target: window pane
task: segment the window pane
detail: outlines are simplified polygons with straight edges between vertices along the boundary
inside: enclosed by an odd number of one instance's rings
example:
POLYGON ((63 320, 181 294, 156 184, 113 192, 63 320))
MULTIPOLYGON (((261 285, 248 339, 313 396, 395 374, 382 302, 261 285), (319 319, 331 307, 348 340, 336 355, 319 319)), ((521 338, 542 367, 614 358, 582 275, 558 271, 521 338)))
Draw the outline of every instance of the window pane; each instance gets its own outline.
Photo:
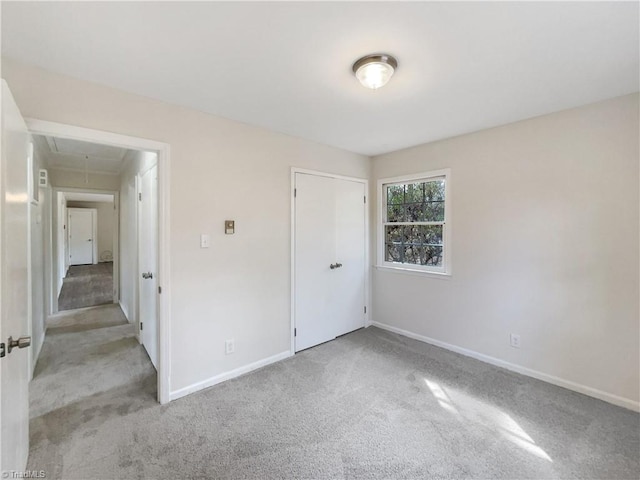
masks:
POLYGON ((425 221, 425 209, 424 204, 420 203, 413 203, 405 205, 405 220, 403 221, 410 222, 414 222, 425 221))
POLYGON ((404 246, 404 256, 403 263, 412 264, 420 264, 420 252, 421 248, 417 246, 404 246))
POLYGON ((387 225, 385 228, 385 261, 391 262, 420 265, 442 266, 443 238, 443 225, 411 225, 399 226, 387 225))
POLYGON ((432 246, 428 246, 424 248, 423 254, 421 258, 421 265, 438 266, 438 267, 442 266, 442 257, 443 247, 432 246))
POLYGON ((387 210, 387 222, 401 222, 405 221, 405 209, 404 205, 388 205, 387 210))
POLYGON ((444 202, 436 201, 434 202, 428 202, 424 204, 424 208, 423 221, 430 221, 437 222, 444 221, 444 202))
POLYGON ((407 184, 406 186, 405 203, 420 203, 424 202, 424 187, 425 183, 416 183, 412 184, 407 184))
POLYGON ((422 226, 412 225, 408 225, 404 227, 404 234, 403 239, 405 244, 420 245, 424 242, 423 241, 422 226))
POLYGON ((445 198, 445 184, 444 180, 436 180, 434 181, 425 182, 425 199, 427 202, 432 201, 443 201, 445 198))
POLYGON ((404 203, 404 185, 391 185, 387 187, 387 205, 396 204, 400 204, 404 203))
POLYGON ((394 244, 392 243, 399 244, 403 242, 403 237, 402 239, 404 227, 402 226, 386 226, 386 238, 385 243, 390 244, 394 244))
POLYGON ((402 247, 398 244, 387 244, 385 250, 385 261, 392 262, 401 262, 401 257, 400 252, 402 247))
POLYGON ((420 226, 421 239, 421 243, 428 245, 434 245, 441 246, 443 243, 443 225, 428 225, 426 226, 420 226))

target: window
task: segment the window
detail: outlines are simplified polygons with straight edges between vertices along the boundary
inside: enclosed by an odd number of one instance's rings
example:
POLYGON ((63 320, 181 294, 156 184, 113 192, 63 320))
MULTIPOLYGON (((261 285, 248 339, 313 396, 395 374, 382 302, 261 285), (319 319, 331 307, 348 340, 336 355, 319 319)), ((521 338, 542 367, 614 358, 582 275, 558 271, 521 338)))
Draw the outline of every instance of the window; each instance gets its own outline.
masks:
POLYGON ((450 232, 447 225, 451 215, 448 196, 450 174, 449 169, 403 177, 384 179, 379 181, 380 207, 379 256, 379 266, 445 274, 450 274, 450 255, 449 242, 450 232))

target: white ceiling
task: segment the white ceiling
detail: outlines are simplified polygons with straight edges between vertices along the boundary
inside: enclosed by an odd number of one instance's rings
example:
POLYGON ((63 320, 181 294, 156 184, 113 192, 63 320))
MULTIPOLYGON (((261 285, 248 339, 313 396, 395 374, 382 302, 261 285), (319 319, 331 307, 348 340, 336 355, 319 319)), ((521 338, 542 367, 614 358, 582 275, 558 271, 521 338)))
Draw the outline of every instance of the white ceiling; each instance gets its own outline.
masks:
POLYGON ((118 174, 123 170, 124 158, 129 149, 61 138, 40 136, 35 136, 35 141, 40 151, 46 157, 46 167, 63 170, 111 174, 118 174))
POLYGON ((114 196, 107 194, 86 193, 80 192, 64 192, 64 195, 67 201, 81 201, 85 202, 106 203, 114 203, 114 196))
POLYGON ((257 2, 2 2, 2 51, 4 55, 65 74, 368 155, 377 154, 638 91, 639 65, 638 2, 488 2, 353 2, 257 2), (391 82, 378 92, 362 88, 351 73, 351 64, 360 56, 375 52, 389 52, 397 57, 400 67, 391 82))

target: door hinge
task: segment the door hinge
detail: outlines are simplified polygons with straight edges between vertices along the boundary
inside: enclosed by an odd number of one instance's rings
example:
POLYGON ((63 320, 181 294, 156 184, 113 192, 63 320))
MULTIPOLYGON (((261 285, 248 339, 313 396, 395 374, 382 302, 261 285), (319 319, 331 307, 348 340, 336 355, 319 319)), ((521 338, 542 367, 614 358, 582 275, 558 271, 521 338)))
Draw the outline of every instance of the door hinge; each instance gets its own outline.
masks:
POLYGON ((142 193, 139 193, 138 195, 139 201, 142 201, 142 193))
POLYGON ((0 358, 5 357, 6 353, 5 348, 5 343, 0 343, 0 358))
POLYGON ((364 196, 364 202, 366 205, 366 196, 364 196))
POLYGON ((367 308, 368 307, 364 306, 364 311, 365 315, 367 312, 367 308))
POLYGON ((140 322, 140 331, 144 330, 143 329, 143 322, 140 322))
POLYGON ((297 197, 297 188, 294 188, 294 198, 297 197))
POLYGON ((297 336, 297 330, 298 329, 294 328, 294 337, 297 336))
POLYGON ((158 286, 158 293, 161 294, 162 292, 162 287, 160 286, 158 286))

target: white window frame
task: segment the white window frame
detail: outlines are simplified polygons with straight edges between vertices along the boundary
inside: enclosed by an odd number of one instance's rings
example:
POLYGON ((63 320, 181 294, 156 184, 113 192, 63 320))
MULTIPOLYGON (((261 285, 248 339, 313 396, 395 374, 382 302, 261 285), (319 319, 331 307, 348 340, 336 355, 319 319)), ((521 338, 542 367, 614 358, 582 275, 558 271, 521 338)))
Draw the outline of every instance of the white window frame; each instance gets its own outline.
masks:
POLYGON ((393 271, 400 273, 406 273, 440 277, 447 277, 452 275, 451 260, 452 256, 451 245, 452 232, 451 191, 451 169, 438 170, 402 176, 379 179, 377 192, 378 202, 378 221, 377 244, 378 256, 377 269, 393 271), (392 185, 423 182, 437 178, 445 178, 445 215, 444 222, 415 222, 423 224, 443 224, 443 259, 441 267, 390 262, 385 261, 385 233, 387 205, 387 194, 386 187, 392 185))

